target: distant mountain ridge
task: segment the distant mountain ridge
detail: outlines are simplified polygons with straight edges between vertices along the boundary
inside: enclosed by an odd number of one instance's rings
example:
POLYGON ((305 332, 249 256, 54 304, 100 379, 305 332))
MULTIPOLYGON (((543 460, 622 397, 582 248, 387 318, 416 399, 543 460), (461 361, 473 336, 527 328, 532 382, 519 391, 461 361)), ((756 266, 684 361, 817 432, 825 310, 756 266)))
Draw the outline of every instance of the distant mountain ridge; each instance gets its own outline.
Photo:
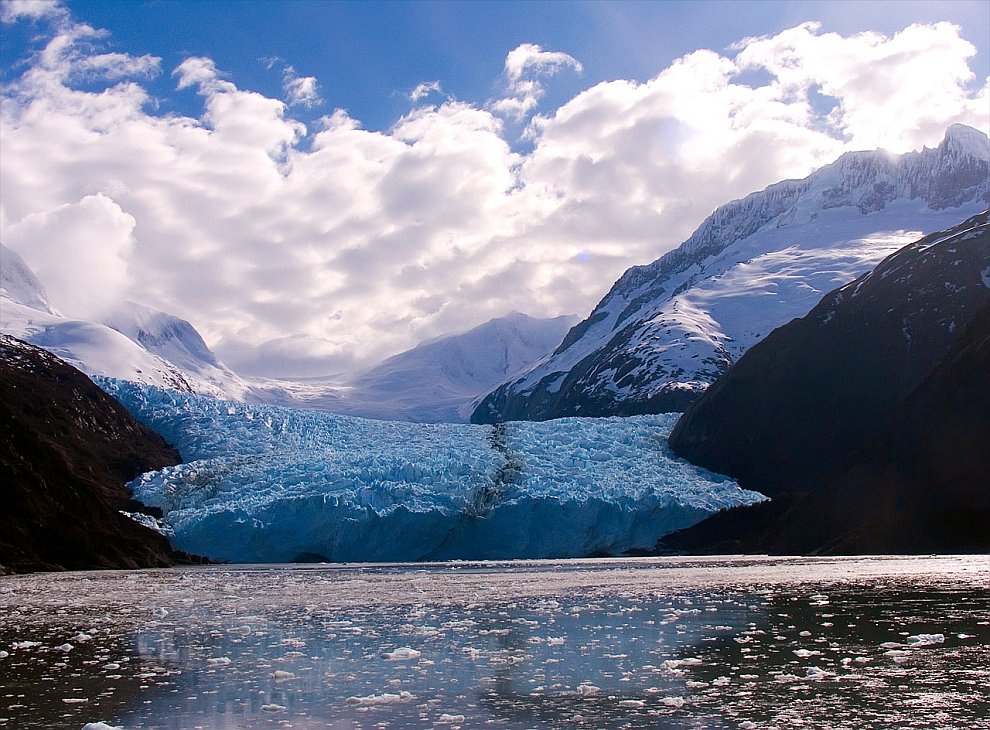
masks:
POLYGON ((679 247, 650 264, 631 268, 617 281, 588 318, 572 328, 556 351, 520 377, 503 383, 481 402, 471 418, 475 422, 523 419, 540 420, 571 415, 614 415, 681 410, 732 364, 749 347, 775 327, 808 311, 825 292, 854 278, 918 235, 945 227, 984 208, 990 198, 990 142, 980 131, 954 124, 938 147, 897 156, 881 151, 848 153, 802 180, 787 180, 720 207, 679 247))
POLYGON ((131 302, 122 302, 99 322, 70 319, 53 310, 40 281, 17 253, 3 246, 0 270, 0 330, 49 350, 90 375, 101 375, 228 399, 314 409, 380 419, 428 422, 466 422, 479 398, 488 390, 553 350, 576 319, 573 315, 541 319, 514 312, 459 334, 443 336, 392 357, 366 371, 346 379, 313 379, 303 382, 242 378, 227 367, 212 351, 195 328, 186 320, 131 302))
POLYGON ((567 330, 577 319, 574 315, 542 319, 512 311, 509 315, 491 320, 463 333, 441 337, 394 356, 348 380, 307 388, 284 383, 285 395, 280 398, 275 385, 267 396, 257 389, 258 399, 274 404, 314 408, 331 412, 379 419, 421 422, 466 422, 478 401, 491 388, 552 351, 560 342, 567 330))

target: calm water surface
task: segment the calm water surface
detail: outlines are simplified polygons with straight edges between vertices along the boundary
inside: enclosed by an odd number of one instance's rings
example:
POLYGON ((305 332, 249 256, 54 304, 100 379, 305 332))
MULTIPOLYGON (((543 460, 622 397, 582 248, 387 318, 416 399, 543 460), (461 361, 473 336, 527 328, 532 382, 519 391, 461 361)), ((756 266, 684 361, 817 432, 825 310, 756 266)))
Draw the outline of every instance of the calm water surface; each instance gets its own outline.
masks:
POLYGON ((240 566, 154 571, 46 574, 0 578, 0 728, 74 728, 98 721, 124 728, 731 728, 990 728, 990 555, 916 558, 703 558, 346 566, 240 566))

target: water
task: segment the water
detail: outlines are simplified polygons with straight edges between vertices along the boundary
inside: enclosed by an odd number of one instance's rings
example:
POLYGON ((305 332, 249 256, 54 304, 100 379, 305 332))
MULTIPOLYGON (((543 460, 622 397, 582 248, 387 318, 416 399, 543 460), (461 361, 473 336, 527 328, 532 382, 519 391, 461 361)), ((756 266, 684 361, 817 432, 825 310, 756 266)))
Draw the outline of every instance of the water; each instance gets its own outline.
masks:
POLYGON ((918 558, 701 558, 345 566, 241 566, 155 571, 47 574, 0 578, 0 674, 0 728, 75 728, 96 720, 127 728, 787 728, 990 727, 990 556, 918 558))

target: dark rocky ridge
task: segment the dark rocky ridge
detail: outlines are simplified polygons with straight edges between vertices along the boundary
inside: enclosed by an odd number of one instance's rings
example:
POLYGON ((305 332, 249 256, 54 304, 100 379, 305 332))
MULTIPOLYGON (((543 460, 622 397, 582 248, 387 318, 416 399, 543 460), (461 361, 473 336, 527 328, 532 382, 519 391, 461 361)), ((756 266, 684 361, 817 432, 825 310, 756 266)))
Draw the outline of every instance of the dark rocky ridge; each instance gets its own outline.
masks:
POLYGON ((133 419, 122 406, 92 383, 85 375, 48 352, 6 335, 0 335, 0 504, 0 569, 17 571, 104 568, 133 568, 165 566, 189 556, 174 552, 165 537, 120 514, 120 510, 139 511, 124 484, 140 473, 180 462, 179 455, 162 438, 133 419))
POLYGON ((692 461, 738 478, 742 485, 771 495, 772 502, 719 515, 664 541, 667 549, 708 552, 834 553, 960 551, 990 551, 990 238, 986 212, 951 230, 929 236, 895 253, 869 274, 826 296, 808 316, 781 327, 750 350, 686 412, 669 437, 674 450, 692 461))

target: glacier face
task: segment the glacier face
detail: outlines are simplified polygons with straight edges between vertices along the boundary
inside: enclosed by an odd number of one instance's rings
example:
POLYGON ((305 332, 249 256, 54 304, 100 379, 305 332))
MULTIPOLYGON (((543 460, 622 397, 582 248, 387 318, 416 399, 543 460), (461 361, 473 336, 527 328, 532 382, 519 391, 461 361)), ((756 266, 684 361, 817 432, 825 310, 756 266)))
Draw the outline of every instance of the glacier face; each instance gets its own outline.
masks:
POLYGON ((619 553, 652 547, 665 533, 691 525, 718 510, 762 500, 762 495, 740 489, 733 481, 680 460, 670 452, 666 439, 676 417, 669 415, 597 419, 572 418, 543 423, 506 423, 492 427, 461 424, 418 424, 369 420, 319 412, 216 400, 140 384, 100 378, 99 384, 178 449, 187 463, 144 475, 130 484, 136 498, 161 509, 178 548, 220 560, 239 562, 285 562, 298 560, 387 561, 569 557, 619 553))
POLYGON ((471 418, 476 422, 521 419, 539 420, 570 415, 604 415, 681 410, 755 343, 775 328, 807 313, 825 293, 868 271, 889 254, 926 233, 946 228, 984 209, 990 197, 990 141, 979 131, 955 124, 938 148, 896 156, 881 151, 849 153, 804 179, 784 181, 718 208, 687 241, 651 264, 629 268, 588 317, 571 330, 555 352, 485 396, 471 418))

